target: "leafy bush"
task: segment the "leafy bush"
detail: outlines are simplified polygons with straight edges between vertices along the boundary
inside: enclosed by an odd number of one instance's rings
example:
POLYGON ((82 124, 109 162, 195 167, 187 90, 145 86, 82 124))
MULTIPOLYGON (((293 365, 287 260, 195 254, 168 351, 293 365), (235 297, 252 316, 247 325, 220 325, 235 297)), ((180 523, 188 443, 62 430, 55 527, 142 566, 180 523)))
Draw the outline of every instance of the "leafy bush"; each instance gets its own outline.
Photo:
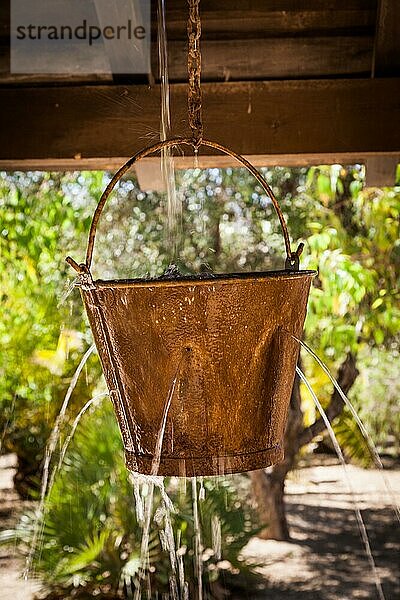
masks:
MULTIPOLYGON (((65 464, 58 476, 46 503, 45 520, 42 543, 37 546, 34 563, 35 575, 41 580, 51 597, 86 597, 90 595, 115 598, 125 597, 135 588, 139 575, 142 526, 138 518, 131 484, 124 463, 120 436, 109 401, 105 400, 99 408, 84 416, 65 459, 65 464)), ((208 478, 204 483, 205 498, 198 502, 202 534, 205 598, 220 598, 221 590, 244 589, 258 580, 253 567, 240 560, 240 550, 257 531, 256 517, 245 496, 232 477, 224 479, 208 478), (219 521, 221 525, 221 556, 217 556, 213 550, 213 538, 219 521)), ((194 571, 194 529, 191 486, 187 480, 185 491, 175 478, 165 482, 174 507, 171 516, 175 539, 180 541, 185 577, 192 589, 197 578, 194 571)), ((169 556, 162 543, 163 525, 160 490, 156 487, 149 549, 150 561, 150 575, 153 592, 168 592, 170 567, 169 556)), ((34 530, 34 514, 23 516, 16 533, 22 551, 28 553, 34 530)), ((10 539, 10 533, 5 533, 2 539, 10 539)), ((199 482, 198 491, 201 497, 199 482)))
MULTIPOLYGON (((11 175, 2 172, 0 176, 0 253, 2 257, 0 269, 2 316, 0 327, 0 436, 4 451, 15 452, 18 458, 18 472, 15 480, 18 492, 28 496, 38 484, 40 467, 47 438, 59 410, 80 354, 90 335, 78 305, 68 303, 58 306, 67 278, 67 267, 64 260, 67 250, 84 249, 85 231, 89 223, 85 196, 90 189, 91 176, 51 173, 18 173, 11 175), (74 197, 73 190, 82 192, 79 197, 74 197)), ((72 399, 72 405, 78 406, 91 396, 100 374, 97 362, 93 360, 85 383, 80 382, 72 399)))

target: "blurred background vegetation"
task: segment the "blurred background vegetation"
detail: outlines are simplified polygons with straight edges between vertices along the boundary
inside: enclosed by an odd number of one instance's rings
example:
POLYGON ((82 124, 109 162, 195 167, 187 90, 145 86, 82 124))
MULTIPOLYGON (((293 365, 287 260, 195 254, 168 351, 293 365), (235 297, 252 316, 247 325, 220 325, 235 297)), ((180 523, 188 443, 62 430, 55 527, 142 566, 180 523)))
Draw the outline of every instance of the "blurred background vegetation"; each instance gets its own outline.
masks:
MULTIPOLYGON (((305 241, 301 267, 320 269, 311 292, 304 339, 336 374, 350 355, 359 373, 348 394, 380 450, 398 456, 400 449, 400 368, 398 339, 400 327, 400 243, 399 238, 400 188, 365 189, 363 167, 334 165, 305 168, 278 168, 262 170, 281 203, 294 244, 305 241)), ((64 261, 67 254, 82 261, 92 212, 110 176, 102 172, 58 173, 0 173, 1 320, 0 325, 0 422, 1 452, 17 454, 16 490, 24 497, 37 498, 45 445, 67 389, 82 354, 91 343, 91 335, 77 291, 67 294, 74 276, 64 261)), ((271 202, 244 169, 197 169, 177 173, 177 186, 183 205, 181 227, 171 233, 178 238, 179 255, 175 255, 165 223, 165 195, 141 191, 133 174, 122 181, 104 214, 96 244, 94 272, 95 278, 159 276, 172 261, 184 272, 231 272, 275 269, 283 267, 283 242, 271 202)), ((127 582, 137 575, 140 540, 130 484, 123 465, 122 444, 107 399, 84 416, 48 501, 43 547, 34 566, 55 598, 60 589, 93 591, 101 598, 127 595, 127 582)), ((240 562, 240 551, 252 534, 265 524, 254 514, 254 502, 248 487, 225 482, 219 486, 209 481, 206 498, 222 522, 224 563, 211 554, 206 568, 208 594, 217 597, 221 589, 241 589, 245 577, 255 578, 254 570, 240 562)), ((96 393, 105 388, 96 354, 89 361, 74 392, 65 427, 66 433, 80 408, 96 393)), ((364 442, 345 409, 335 418, 335 429, 348 457, 368 463, 364 442)), ((188 499, 169 485, 177 508, 173 525, 186 540, 188 558, 193 551, 188 499)), ((304 355, 303 367, 324 407, 332 400, 332 385, 320 368, 304 355)), ((165 556, 155 533, 153 558, 158 565, 156 589, 166 589, 165 556)), ((318 416, 305 391, 300 387, 303 425, 306 429, 318 416)), ((26 515, 16 533, 22 552, 26 551, 32 529, 32 515, 26 515)), ((206 536, 211 537, 208 508, 205 504, 201 518, 206 536)), ((305 446, 308 451, 325 440, 323 432, 305 446)))

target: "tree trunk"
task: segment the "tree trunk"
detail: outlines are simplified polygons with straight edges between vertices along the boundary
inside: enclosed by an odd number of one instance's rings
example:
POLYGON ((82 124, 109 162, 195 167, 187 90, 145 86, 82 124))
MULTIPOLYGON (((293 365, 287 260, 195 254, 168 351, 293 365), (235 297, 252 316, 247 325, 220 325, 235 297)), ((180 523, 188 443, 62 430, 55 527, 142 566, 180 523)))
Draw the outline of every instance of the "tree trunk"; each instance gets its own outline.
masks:
POLYGON ((301 410, 300 383, 296 374, 292 392, 284 441, 285 458, 282 462, 263 470, 254 471, 250 473, 252 484, 253 494, 257 504, 262 524, 266 526, 258 536, 264 539, 289 540, 290 536, 287 522, 284 497, 285 485, 285 480, 288 472, 293 468, 298 450, 298 439, 303 427, 303 415, 301 410))

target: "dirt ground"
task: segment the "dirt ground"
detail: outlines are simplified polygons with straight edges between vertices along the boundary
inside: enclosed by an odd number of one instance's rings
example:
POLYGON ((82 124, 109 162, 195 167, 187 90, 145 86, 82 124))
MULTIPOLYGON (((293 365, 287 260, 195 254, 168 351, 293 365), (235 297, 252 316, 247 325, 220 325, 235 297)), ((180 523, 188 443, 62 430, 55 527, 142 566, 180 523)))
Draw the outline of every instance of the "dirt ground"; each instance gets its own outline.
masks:
MULTIPOLYGON (((366 556, 360 537, 354 511, 354 499, 359 506, 367 529, 374 558, 386 600, 400 600, 400 525, 390 505, 390 498, 380 472, 373 470, 366 471, 352 466, 348 466, 348 478, 354 491, 354 497, 349 490, 343 470, 333 459, 316 457, 311 464, 293 474, 287 484, 287 508, 293 541, 289 543, 261 540, 255 537, 245 549, 244 556, 261 564, 260 571, 265 577, 265 589, 256 596, 260 600, 345 600, 378 598, 374 583, 373 570, 366 556), (315 462, 323 460, 325 466, 318 466, 315 462)), ((39 587, 33 583, 23 581, 20 576, 24 564, 17 556, 14 548, 0 546, 0 600, 32 600, 39 587)), ((12 527, 24 506, 12 488, 13 456, 0 457, 0 530, 12 527)), ((386 478, 396 500, 400 501, 400 468, 392 468, 385 471, 386 478)), ((249 589, 245 597, 250 600, 256 597, 249 589)))
MULTIPOLYGON (((375 470, 365 470, 352 466, 347 467, 348 477, 354 496, 350 490, 342 467, 338 466, 333 459, 324 458, 324 466, 310 466, 294 473, 287 484, 287 510, 293 542, 289 543, 254 539, 247 546, 245 556, 262 563, 261 571, 268 582, 266 590, 261 594, 261 599, 288 600, 341 600, 364 599, 374 600, 379 597, 376 591, 372 567, 368 560, 360 536, 354 510, 355 501, 359 507, 368 533, 373 556, 386 600, 400 600, 400 524, 390 502, 400 503, 400 468, 385 469, 385 475, 375 470)), ((322 459, 317 456, 312 462, 322 459)))
MULTIPOLYGON (((24 565, 13 547, 0 545, 0 596, 1 600, 33 600, 34 594, 38 587, 35 583, 24 581, 21 576, 24 565)), ((6 530, 12 528, 15 524, 19 515, 28 504, 21 501, 13 488, 13 481, 15 458, 13 455, 0 456, 0 531, 6 530)))

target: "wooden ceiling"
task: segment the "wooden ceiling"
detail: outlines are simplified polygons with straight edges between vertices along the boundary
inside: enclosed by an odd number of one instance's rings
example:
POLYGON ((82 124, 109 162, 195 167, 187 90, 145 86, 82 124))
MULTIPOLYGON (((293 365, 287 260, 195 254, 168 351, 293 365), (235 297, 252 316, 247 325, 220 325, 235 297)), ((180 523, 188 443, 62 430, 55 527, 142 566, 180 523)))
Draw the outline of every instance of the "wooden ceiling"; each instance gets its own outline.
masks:
MULTIPOLYGON (((303 164, 349 160, 372 161, 385 158, 391 169, 400 156, 400 0, 201 0, 203 81, 205 135, 254 158, 258 164, 303 164)), ((111 167, 158 137, 160 112, 157 59, 155 2, 152 3, 152 68, 148 76, 46 76, 11 74, 9 64, 9 1, 0 3, 0 168, 84 168, 111 167)), ((186 0, 166 0, 166 13, 174 134, 186 135, 186 0)), ((203 165, 216 159, 203 157, 203 165)))

